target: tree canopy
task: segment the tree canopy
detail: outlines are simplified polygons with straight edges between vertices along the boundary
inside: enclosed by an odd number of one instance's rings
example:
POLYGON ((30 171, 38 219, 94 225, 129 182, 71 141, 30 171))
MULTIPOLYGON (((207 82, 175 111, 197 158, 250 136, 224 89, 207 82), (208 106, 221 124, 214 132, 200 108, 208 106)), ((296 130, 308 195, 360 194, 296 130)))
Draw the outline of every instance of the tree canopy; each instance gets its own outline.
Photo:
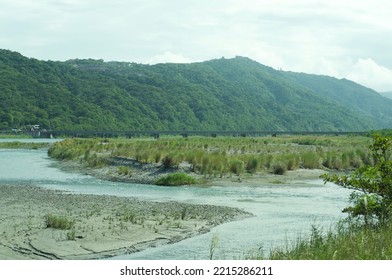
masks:
POLYGON ((384 223, 390 219, 392 212, 392 161, 391 157, 392 137, 383 137, 378 135, 374 135, 373 142, 370 147, 373 157, 373 163, 358 168, 349 175, 343 175, 341 176, 336 174, 323 176, 325 182, 332 182, 344 187, 349 188, 354 190, 350 197, 350 201, 354 204, 342 210, 349 213, 353 217, 362 217, 367 225, 377 222, 384 223))
POLYGON ((362 131, 372 129, 388 128, 392 126, 392 99, 388 101, 373 91, 350 82, 319 76, 295 78, 292 73, 275 70, 244 57, 238 57, 231 59, 217 59, 200 63, 147 65, 124 62, 106 62, 102 60, 84 59, 75 59, 64 62, 43 61, 27 58, 18 53, 0 49, 0 129, 18 128, 28 124, 38 124, 45 128, 60 130, 221 130, 288 131, 362 131), (340 95, 347 99, 363 99, 365 95, 371 102, 341 102, 340 95))

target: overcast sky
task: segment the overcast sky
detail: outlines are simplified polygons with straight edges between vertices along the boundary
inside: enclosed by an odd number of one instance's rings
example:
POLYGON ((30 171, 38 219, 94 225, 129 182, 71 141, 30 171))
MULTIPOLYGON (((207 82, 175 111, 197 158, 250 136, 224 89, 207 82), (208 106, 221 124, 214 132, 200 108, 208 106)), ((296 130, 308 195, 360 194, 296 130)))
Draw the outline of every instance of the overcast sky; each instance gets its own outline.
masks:
POLYGON ((392 91, 392 1, 388 0, 208 0, 0 0, 0 48, 16 51, 26 56, 44 60, 65 60, 75 58, 89 58, 154 64, 161 62, 194 62, 223 57, 245 56, 276 69, 328 75, 340 78, 347 78, 379 91, 392 91))

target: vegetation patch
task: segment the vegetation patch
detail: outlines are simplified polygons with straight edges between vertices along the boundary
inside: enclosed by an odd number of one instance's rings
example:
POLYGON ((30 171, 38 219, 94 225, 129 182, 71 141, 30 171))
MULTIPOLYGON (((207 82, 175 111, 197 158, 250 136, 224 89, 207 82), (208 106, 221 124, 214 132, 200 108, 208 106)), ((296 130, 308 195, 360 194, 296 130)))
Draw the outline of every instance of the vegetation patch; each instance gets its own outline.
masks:
MULTIPOLYGON (((61 160, 70 160, 79 162, 88 167, 99 168, 111 165, 111 158, 121 158, 132 162, 141 167, 146 164, 155 164, 169 172, 173 170, 179 172, 184 172, 183 167, 188 166, 189 170, 206 178, 248 174, 265 173, 282 174, 287 170, 325 168, 337 170, 349 170, 373 163, 373 158, 367 147, 371 142, 371 137, 335 136, 326 136, 320 135, 311 137, 305 136, 253 137, 201 137, 193 136, 185 138, 177 137, 163 137, 155 140, 139 138, 129 139, 69 139, 52 144, 48 151, 48 156, 61 160), (307 143, 302 146, 298 143, 307 143)), ((114 172, 117 176, 128 177, 133 176, 134 169, 127 169, 128 164, 120 163, 114 172)))
POLYGON ((173 173, 166 176, 160 177, 155 183, 155 184, 165 186, 175 186, 188 185, 195 184, 196 182, 196 180, 192 177, 191 176, 184 173, 173 173))
POLYGON ((51 144, 45 143, 26 143, 18 141, 15 141, 11 142, 6 142, 0 143, 0 148, 13 149, 36 149, 49 148, 47 147, 51 144))
POLYGON ((44 215, 46 227, 50 228, 68 230, 66 229, 71 229, 74 225, 74 221, 68 218, 63 216, 59 216, 51 214, 44 215))
MULTIPOLYGON (((1 78, 1 94, 0 129, 22 128, 26 124, 34 122, 47 129, 51 127, 61 130, 117 131, 122 130, 164 130, 271 131, 276 129, 290 131, 361 131, 378 127, 388 127, 392 120, 392 102, 357 84, 329 77, 277 71, 244 57, 238 57, 231 59, 216 59, 200 63, 145 65, 137 63, 119 62, 105 62, 101 60, 85 59, 73 59, 65 62, 43 61, 27 58, 13 51, 0 50, 1 78)), ((314 145, 313 138, 308 138, 298 143, 303 146, 314 145)))
MULTIPOLYGON (((310 236, 306 238, 299 238, 292 244, 288 243, 282 247, 272 249, 269 253, 268 259, 277 260, 388 260, 392 259, 392 223, 389 223, 370 228, 364 227, 355 223, 350 224, 340 223, 337 228, 326 233, 324 233, 318 228, 313 225, 310 236)), ((260 259, 264 258, 261 254, 258 256, 253 256, 252 259, 260 259)))
POLYGON ((279 163, 275 163, 272 168, 272 173, 276 175, 284 175, 286 172, 287 168, 283 164, 278 162, 279 163))

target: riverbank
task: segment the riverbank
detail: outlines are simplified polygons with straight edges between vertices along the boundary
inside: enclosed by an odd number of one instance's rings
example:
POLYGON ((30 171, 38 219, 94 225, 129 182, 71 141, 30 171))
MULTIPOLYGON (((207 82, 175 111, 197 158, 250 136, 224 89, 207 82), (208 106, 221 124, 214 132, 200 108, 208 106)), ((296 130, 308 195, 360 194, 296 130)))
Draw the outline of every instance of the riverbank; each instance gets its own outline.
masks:
POLYGON ((184 173, 189 175, 196 179, 197 184, 205 186, 224 186, 228 184, 244 185, 279 184, 293 183, 306 180, 319 180, 321 175, 332 172, 336 172, 336 170, 320 169, 299 169, 286 171, 281 175, 274 174, 269 172, 257 172, 252 174, 244 173, 240 175, 230 174, 223 176, 205 176, 192 171, 190 165, 186 163, 180 164, 178 168, 164 168, 161 164, 153 163, 143 164, 131 159, 115 158, 108 158, 108 164, 101 167, 90 167, 82 163, 75 161, 60 161, 53 163, 54 166, 68 172, 76 172, 92 176, 99 179, 117 182, 144 184, 154 184, 160 177, 175 173, 184 173), (122 174, 118 172, 119 165, 125 167, 130 170, 128 174, 122 174))
POLYGON ((161 177, 174 173, 185 173, 195 179, 200 185, 209 184, 213 182, 245 182, 270 183, 289 182, 304 178, 309 179, 317 179, 322 174, 330 171, 335 172, 352 170, 371 161, 371 155, 365 150, 369 139, 364 137, 331 137, 319 136, 311 137, 307 136, 283 137, 238 138, 232 137, 214 138, 192 137, 184 139, 180 138, 169 138, 153 140, 149 139, 69 139, 52 145, 48 150, 48 154, 51 158, 59 160, 59 167, 72 169, 81 172, 106 180, 134 183, 153 184, 161 177))
POLYGON ((165 203, 144 201, 132 198, 96 195, 84 195, 29 186, 0 185, 0 259, 97 259, 136 252, 151 247, 172 243, 207 232, 215 226, 225 222, 251 217, 251 214, 235 208, 206 205, 194 205, 175 202, 169 202, 165 203), (48 217, 67 222, 67 226, 56 226, 48 221, 48 217))

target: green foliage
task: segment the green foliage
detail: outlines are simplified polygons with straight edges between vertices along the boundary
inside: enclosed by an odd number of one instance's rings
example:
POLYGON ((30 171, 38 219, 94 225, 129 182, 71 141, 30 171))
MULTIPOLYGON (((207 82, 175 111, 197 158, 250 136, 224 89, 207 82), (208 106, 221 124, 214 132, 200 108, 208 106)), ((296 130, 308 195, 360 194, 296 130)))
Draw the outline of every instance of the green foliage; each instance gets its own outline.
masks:
MULTIPOLYGON (((384 99, 370 90, 350 82, 321 76, 310 76, 273 70, 247 58, 219 59, 199 63, 146 65, 131 63, 109 62, 90 59, 82 60, 76 59, 63 62, 42 61, 27 58, 15 52, 0 50, 0 129, 21 128, 28 124, 39 124, 43 128, 59 130, 229 130, 280 131, 360 131, 385 127, 392 123, 392 102, 384 99), (335 90, 336 85, 343 90, 335 90), (359 92, 362 98, 357 98, 359 92)), ((309 138, 303 145, 313 144, 309 138)))
POLYGON ((69 230, 71 231, 67 232, 67 240, 75 240, 76 234, 77 233, 73 230, 69 230))
POLYGON ((173 173, 168 175, 167 175, 160 178, 155 182, 157 185, 170 186, 175 186, 188 185, 195 184, 196 182, 196 180, 192 177, 184 173, 173 173))
POLYGON ((27 143, 16 141, 12 141, 14 142, 0 142, 0 148, 15 149, 31 149, 36 150, 34 149, 48 148, 50 144, 46 143, 27 143))
POLYGON ((272 168, 273 170, 272 169, 273 174, 278 175, 283 175, 285 174, 287 170, 286 166, 285 166, 280 162, 276 163, 275 163, 272 168))
POLYGON ((258 158, 253 157, 253 158, 248 159, 246 166, 246 170, 250 173, 255 173, 258 169, 260 164, 258 158))
POLYGON ((50 228, 59 229, 63 229, 63 230, 67 229, 71 229, 74 225, 74 221, 68 218, 63 216, 59 216, 51 214, 48 214, 44 216, 45 222, 46 227, 50 228))
POLYGON ((392 138, 375 135, 373 141, 370 147, 373 157, 374 165, 364 165, 358 168, 349 175, 340 176, 335 174, 333 175, 323 175, 324 182, 332 182, 344 187, 356 190, 349 198, 354 205, 344 209, 344 211, 349 213, 353 217, 363 217, 366 225, 372 224, 374 219, 382 224, 389 220, 392 212, 392 162, 390 153, 390 149, 392 144, 392 138))
POLYGON ((245 166, 243 161, 238 159, 233 159, 233 160, 229 162, 230 170, 233 173, 237 175, 240 175, 244 170, 244 166, 245 166))
POLYGON ((306 169, 315 169, 320 167, 320 165, 319 161, 320 157, 314 152, 313 151, 309 151, 305 153, 304 153, 302 157, 302 167, 306 169))
MULTIPOLYGON (((336 228, 324 234, 319 228, 313 226, 309 237, 305 238, 299 238, 295 243, 287 243, 285 247, 272 249, 269 254, 268 259, 277 260, 392 260, 392 223, 389 222, 374 228, 364 227, 350 223, 339 223, 336 228)), ((251 257, 255 259, 261 259, 265 257, 261 255, 251 257)))
POLYGON ((132 173, 131 169, 127 166, 119 166, 118 169, 118 174, 121 175, 126 176, 130 176, 132 173))
MULTIPOLYGON (((355 168, 374 161, 365 146, 371 142, 370 138, 364 137, 320 136, 314 137, 313 144, 303 145, 298 146, 297 143, 308 137, 302 136, 289 137, 283 136, 281 137, 190 137, 186 138, 172 137, 165 137, 152 141, 148 139, 111 139, 107 140, 97 139, 69 139, 52 144, 48 151, 48 156, 62 160, 72 160, 80 162, 90 167, 102 167, 110 164, 112 157, 144 163, 157 163, 167 169, 179 169, 181 163, 189 166, 189 170, 208 177, 223 177, 231 173, 239 175, 245 172, 252 174, 260 172, 277 172, 275 162, 279 164, 285 170, 295 170, 299 168, 319 168, 323 166, 332 169, 343 170, 355 168)), ((131 170, 125 169, 126 163, 123 167, 118 166, 116 172, 121 175, 130 175, 131 170)))
POLYGON ((172 155, 167 155, 163 158, 162 162, 162 166, 167 169, 173 168, 175 166, 175 162, 172 155))

